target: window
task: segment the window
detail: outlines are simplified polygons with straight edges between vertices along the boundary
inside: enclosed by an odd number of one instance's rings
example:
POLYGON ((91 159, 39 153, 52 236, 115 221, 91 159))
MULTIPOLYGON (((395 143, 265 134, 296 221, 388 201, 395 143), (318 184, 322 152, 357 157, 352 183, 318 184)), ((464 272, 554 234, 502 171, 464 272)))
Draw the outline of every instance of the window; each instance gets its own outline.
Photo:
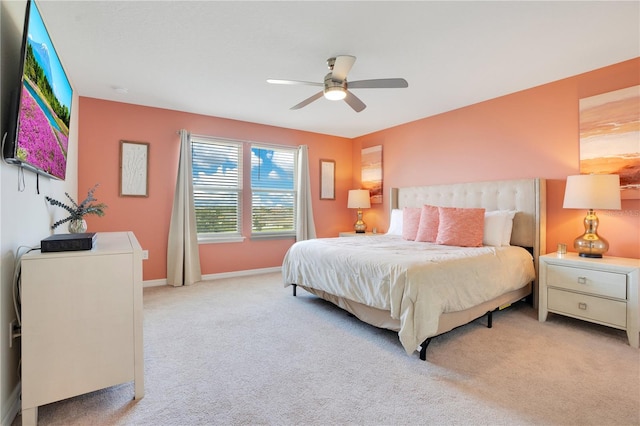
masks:
POLYGON ((238 142, 228 141, 211 138, 191 136, 192 158, 192 176, 194 188, 194 200, 196 215, 196 226, 199 240, 235 240, 241 238, 242 210, 242 144, 238 142))
POLYGON ((295 236, 295 212, 296 186, 295 177, 297 149, 284 147, 264 146, 253 144, 251 148, 251 190, 252 238, 259 237, 295 236))

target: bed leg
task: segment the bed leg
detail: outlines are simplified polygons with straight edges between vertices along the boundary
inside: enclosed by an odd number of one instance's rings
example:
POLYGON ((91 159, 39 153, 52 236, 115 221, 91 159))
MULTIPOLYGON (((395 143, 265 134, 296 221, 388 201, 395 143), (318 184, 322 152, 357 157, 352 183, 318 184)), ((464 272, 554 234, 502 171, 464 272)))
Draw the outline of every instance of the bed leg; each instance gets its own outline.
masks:
POLYGON ((494 311, 488 311, 487 314, 488 325, 487 326, 488 328, 492 328, 492 312, 494 311))
POLYGON ((296 284, 292 284, 293 294, 294 297, 297 296, 297 286, 296 284))
POLYGON ((431 337, 429 337, 421 344, 420 355, 419 355, 421 360, 426 361, 426 352, 427 348, 431 341, 431 337))

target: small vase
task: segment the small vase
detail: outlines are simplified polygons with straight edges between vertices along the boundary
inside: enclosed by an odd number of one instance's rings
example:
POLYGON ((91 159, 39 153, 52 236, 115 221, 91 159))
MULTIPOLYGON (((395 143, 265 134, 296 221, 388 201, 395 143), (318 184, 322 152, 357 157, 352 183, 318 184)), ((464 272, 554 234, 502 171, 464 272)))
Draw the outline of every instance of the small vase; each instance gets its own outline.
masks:
POLYGON ((87 229, 87 224, 85 220, 83 219, 74 219, 69 222, 68 229, 69 233, 85 233, 87 229))

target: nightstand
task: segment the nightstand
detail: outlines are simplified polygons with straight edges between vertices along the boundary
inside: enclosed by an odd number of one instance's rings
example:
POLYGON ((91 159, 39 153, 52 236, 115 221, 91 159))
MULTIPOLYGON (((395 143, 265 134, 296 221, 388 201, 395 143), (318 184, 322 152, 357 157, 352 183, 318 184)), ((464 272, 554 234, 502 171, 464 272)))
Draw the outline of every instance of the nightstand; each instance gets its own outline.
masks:
POLYGON ((350 232, 341 232, 339 233, 339 237, 346 237, 365 236, 377 235, 372 232, 358 233, 354 232, 356 231, 352 231, 350 232))
POLYGON ((639 348, 639 305, 640 301, 638 293, 640 270, 640 259, 632 259, 606 256, 600 259, 580 257, 577 253, 569 253, 562 255, 554 253, 540 256, 539 281, 539 321, 546 321, 548 312, 555 313, 627 331, 630 346, 639 348))

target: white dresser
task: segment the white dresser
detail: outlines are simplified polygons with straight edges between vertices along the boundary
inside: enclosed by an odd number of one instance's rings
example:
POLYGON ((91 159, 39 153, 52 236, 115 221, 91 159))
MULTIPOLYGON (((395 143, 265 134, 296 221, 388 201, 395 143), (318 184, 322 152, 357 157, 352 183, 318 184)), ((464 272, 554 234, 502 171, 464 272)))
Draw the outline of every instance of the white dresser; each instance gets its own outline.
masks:
POLYGON ((133 232, 98 233, 93 250, 47 253, 33 252, 23 255, 21 285, 22 307, 22 425, 33 425, 37 424, 37 406, 134 380, 135 400, 144 397, 143 354, 142 250, 133 232))
POLYGON ((600 259, 579 257, 575 252, 561 255, 554 253, 540 257, 539 297, 539 321, 546 321, 548 312, 556 313, 620 329, 626 330, 630 345, 639 348, 639 307, 640 301, 638 291, 640 271, 640 260, 605 256, 600 259))

